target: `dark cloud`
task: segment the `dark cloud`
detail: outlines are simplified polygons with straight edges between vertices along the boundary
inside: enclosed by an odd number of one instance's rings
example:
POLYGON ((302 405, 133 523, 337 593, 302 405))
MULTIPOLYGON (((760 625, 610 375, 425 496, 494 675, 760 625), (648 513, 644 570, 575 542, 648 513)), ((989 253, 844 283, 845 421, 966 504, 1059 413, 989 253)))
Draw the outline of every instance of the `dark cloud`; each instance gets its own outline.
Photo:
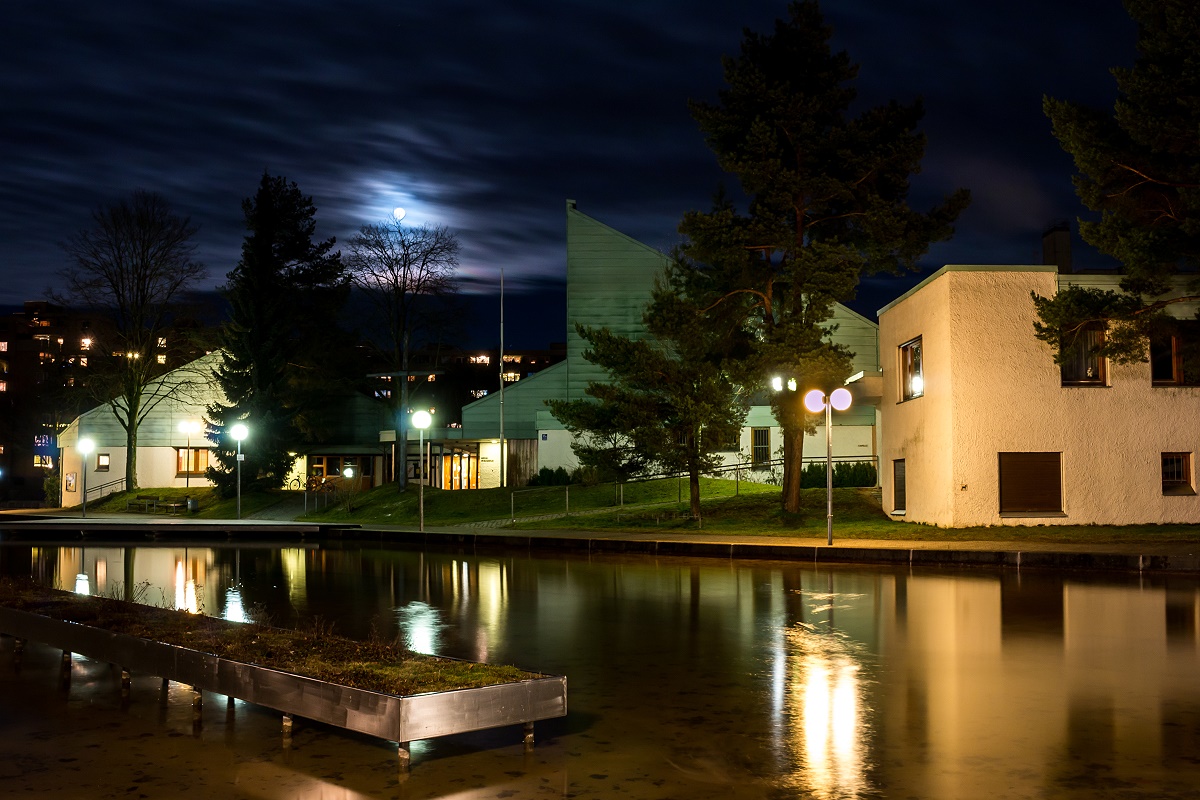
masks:
MULTIPOLYGON (((346 239, 359 226, 406 206, 413 220, 448 224, 460 232, 471 286, 492 286, 502 265, 514 288, 561 280, 564 268, 563 201, 574 197, 582 210, 656 247, 671 247, 682 212, 705 206, 721 177, 686 109, 687 99, 713 99, 721 82, 721 55, 735 52, 744 26, 765 31, 786 9, 784 2, 528 0, 500 4, 461 0, 438 2, 276 2, 184 0, 162 3, 65 1, 52 4, 14 3, 5 8, 6 43, 0 89, 6 121, 0 132, 0 305, 40 297, 62 262, 57 242, 87 222, 91 207, 139 188, 159 191, 202 226, 200 245, 214 287, 236 261, 243 233, 240 206, 264 170, 285 175, 315 198, 321 234, 346 239)), ((929 204, 959 185, 970 187, 976 198, 953 241, 933 248, 930 261, 1010 262, 1031 260, 1043 226, 1079 213, 1070 185, 1071 164, 1052 138, 1039 106, 1045 93, 1105 106, 1114 97, 1108 67, 1132 61, 1134 29, 1117 0, 950 2, 946 0, 829 0, 824 6, 836 43, 862 65, 858 85, 862 104, 924 97, 929 145, 924 172, 913 182, 916 203, 929 204)))

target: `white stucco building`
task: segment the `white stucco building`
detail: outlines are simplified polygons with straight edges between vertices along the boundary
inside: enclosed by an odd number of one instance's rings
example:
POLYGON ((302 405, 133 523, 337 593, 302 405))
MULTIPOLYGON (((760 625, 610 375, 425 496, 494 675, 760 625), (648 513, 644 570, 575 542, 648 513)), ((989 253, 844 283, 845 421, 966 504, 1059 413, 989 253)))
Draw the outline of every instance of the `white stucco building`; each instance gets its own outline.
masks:
MULTIPOLYGON (((1081 352, 1068 366, 1055 365, 1050 347, 1034 337, 1035 310, 1031 292, 1048 297, 1068 283, 1116 288, 1116 275, 1059 274, 1054 266, 946 266, 879 312, 880 358, 883 367, 881 457, 884 507, 894 518, 943 526, 1073 524, 1200 523, 1200 499, 1195 490, 1195 453, 1200 443, 1200 387, 1184 370, 1179 337, 1152 346, 1150 363, 1115 365, 1081 352)), ((1181 304, 1170 310, 1179 318, 1194 318, 1196 306, 1181 304)))

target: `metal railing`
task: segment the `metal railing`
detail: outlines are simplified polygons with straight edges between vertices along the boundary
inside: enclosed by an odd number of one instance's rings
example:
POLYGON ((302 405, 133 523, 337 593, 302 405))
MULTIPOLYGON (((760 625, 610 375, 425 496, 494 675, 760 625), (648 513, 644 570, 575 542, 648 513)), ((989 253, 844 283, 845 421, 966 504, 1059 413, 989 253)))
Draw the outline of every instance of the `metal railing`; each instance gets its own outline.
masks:
POLYGON ((86 499, 91 500, 102 498, 111 494, 125 490, 126 484, 125 477, 94 487, 88 487, 86 491, 86 499))

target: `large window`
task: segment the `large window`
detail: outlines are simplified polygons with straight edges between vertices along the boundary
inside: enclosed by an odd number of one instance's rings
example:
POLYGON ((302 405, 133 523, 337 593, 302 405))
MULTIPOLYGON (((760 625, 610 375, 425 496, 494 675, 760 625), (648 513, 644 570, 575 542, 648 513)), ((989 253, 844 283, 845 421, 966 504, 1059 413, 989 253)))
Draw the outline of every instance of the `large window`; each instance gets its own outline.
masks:
POLYGON ((1086 327, 1073 337, 1072 341, 1062 343, 1061 381, 1063 386, 1105 386, 1105 359, 1097 355, 1096 351, 1104 342, 1105 335, 1103 324, 1093 324, 1086 327))
POLYGON ((1200 324, 1193 321, 1179 321, 1150 338, 1150 356, 1152 379, 1153 384, 1157 386, 1200 386, 1200 324))
POLYGON ((769 461, 771 456, 770 445, 770 428, 762 427, 764 428, 752 428, 751 432, 752 442, 752 466, 757 466, 762 465, 769 461))
POLYGON ((893 461, 893 513, 904 513, 906 510, 906 467, 904 458, 893 461))
POLYGON ((924 388, 923 372, 922 343, 921 338, 918 337, 900 346, 901 399, 907 400, 922 396, 924 388))
POLYGON ((203 475, 209 466, 209 450, 205 448, 177 448, 177 476, 194 475, 203 475))
POLYGON ((999 509, 1001 514, 1059 514, 1063 513, 1061 452, 1000 452, 999 457, 999 509))
POLYGON ((1192 475, 1191 452, 1168 452, 1161 454, 1161 469, 1162 491, 1163 495, 1190 495, 1195 494, 1192 475))

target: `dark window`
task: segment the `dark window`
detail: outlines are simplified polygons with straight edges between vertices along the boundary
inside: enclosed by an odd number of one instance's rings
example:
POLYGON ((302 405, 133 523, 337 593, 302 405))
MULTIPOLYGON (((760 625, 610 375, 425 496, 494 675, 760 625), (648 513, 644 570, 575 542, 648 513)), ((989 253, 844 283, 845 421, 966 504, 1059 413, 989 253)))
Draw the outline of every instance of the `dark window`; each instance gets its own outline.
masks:
POLYGON ((1163 495, 1186 495, 1195 494, 1192 480, 1191 453, 1187 452, 1161 453, 1161 469, 1162 491, 1163 495))
POLYGON ((999 454, 999 513, 1062 513, 1063 508, 1061 480, 1061 452, 1035 452, 1003 453, 999 454))
POLYGON ((1200 324, 1193 321, 1173 321, 1169 326, 1151 336, 1150 343, 1150 359, 1153 384, 1162 386, 1177 385, 1195 386, 1200 384, 1200 324))
POLYGON ((893 513, 898 513, 906 511, 906 473, 905 460, 901 459, 893 461, 893 513))
POLYGON ((770 444, 770 428, 752 428, 752 465, 756 466, 767 462, 771 459, 770 444))
POLYGON ((1086 327, 1069 342, 1063 342, 1062 349, 1061 379, 1064 386, 1105 386, 1105 359, 1097 355, 1096 351, 1104 342, 1104 327, 1098 323, 1086 327))
POLYGON ((902 400, 907 400, 922 396, 924 387, 923 374, 922 340, 918 337, 900 346, 900 353, 901 393, 902 400))

